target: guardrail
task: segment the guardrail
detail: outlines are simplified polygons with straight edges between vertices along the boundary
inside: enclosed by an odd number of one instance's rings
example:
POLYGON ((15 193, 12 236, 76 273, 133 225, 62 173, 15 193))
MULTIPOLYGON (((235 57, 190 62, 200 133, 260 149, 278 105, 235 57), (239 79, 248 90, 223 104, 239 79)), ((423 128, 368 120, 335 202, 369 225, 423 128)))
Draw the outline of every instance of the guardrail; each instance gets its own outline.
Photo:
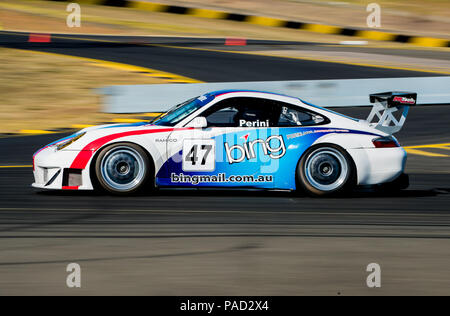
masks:
POLYGON ((164 112, 174 105, 208 92, 219 90, 251 90, 264 91, 288 95, 300 98, 308 102, 324 107, 342 107, 371 106, 369 99, 370 94, 388 91, 409 91, 418 93, 418 105, 445 104, 450 104, 450 76, 448 77, 430 77, 367 79, 280 81, 250 82, 218 83, 178 84, 134 85, 111 86, 100 89, 100 93, 104 95, 104 104, 103 111, 109 113, 135 113, 164 112))

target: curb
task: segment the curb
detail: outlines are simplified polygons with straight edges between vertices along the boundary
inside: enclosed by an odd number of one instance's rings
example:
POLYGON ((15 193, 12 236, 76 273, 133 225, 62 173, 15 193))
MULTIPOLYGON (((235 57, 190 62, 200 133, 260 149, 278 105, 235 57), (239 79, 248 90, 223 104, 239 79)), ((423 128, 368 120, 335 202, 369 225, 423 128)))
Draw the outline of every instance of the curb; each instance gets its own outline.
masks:
MULTIPOLYGON (((269 17, 235 13, 216 10, 191 7, 169 5, 158 3, 135 0, 78 0, 79 3, 93 4, 120 7, 126 7, 144 11, 168 13, 193 16, 198 17, 248 23, 257 25, 277 27, 315 32, 317 33, 355 37, 371 40, 388 41, 392 42, 412 44, 425 47, 450 47, 450 40, 439 38, 419 36, 413 36, 388 32, 351 28, 346 28, 329 25, 286 20, 269 17)), ((50 0, 53 1, 63 1, 70 2, 69 0, 50 0)))

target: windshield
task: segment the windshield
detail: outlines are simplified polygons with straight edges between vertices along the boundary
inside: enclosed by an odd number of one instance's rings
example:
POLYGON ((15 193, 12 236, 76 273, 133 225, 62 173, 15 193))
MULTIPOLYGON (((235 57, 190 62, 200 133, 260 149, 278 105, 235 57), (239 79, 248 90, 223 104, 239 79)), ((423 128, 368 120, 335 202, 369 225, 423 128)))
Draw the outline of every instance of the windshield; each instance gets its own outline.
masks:
POLYGON ((205 104, 202 102, 197 97, 192 99, 191 99, 180 104, 175 106, 166 113, 163 114, 156 118, 153 121, 149 122, 156 125, 165 126, 174 126, 188 116, 197 110, 205 104))

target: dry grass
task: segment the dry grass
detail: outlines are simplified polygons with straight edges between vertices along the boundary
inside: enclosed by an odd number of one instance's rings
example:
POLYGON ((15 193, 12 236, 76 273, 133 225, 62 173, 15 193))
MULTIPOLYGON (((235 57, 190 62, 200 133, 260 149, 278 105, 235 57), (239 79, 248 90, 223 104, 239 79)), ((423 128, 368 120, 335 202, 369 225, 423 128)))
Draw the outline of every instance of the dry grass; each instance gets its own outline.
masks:
POLYGON ((352 27, 358 27, 367 28, 366 19, 368 15, 366 8, 369 3, 379 3, 382 9, 382 28, 410 34, 427 34, 431 36, 450 36, 450 1, 445 0, 340 0, 224 0, 160 0, 159 2, 199 7, 205 7, 244 13, 273 16, 283 18, 352 27))
MULTIPOLYGON (((47 1, 2 0, 0 4, 0 21, 4 29, 47 32, 122 34, 133 35, 234 36, 292 40, 317 41, 336 41, 342 37, 268 27, 257 26, 236 22, 212 20, 187 16, 139 11, 127 8, 119 8, 82 4, 82 28, 67 28, 65 21, 67 14, 66 10, 67 3, 62 3, 47 1)), ((363 0, 333 1, 291 0, 210 0, 206 2, 202 0, 160 0, 156 2, 214 8, 222 10, 279 17, 289 19, 352 27, 366 28, 366 5, 371 1, 363 0)), ((450 0, 380 0, 375 2, 382 6, 382 28, 409 34, 422 34, 432 36, 450 37, 450 0)))
POLYGON ((121 84, 146 84, 163 83, 161 80, 129 72, 94 66, 88 62, 63 56, 44 55, 4 48, 0 48, 0 60, 7 61, 0 63, 0 133, 15 132, 21 129, 47 129, 69 127, 73 124, 92 124, 111 120, 113 116, 100 113, 100 97, 92 90, 106 85, 121 84))
POLYGON ((3 0, 0 4, 0 22, 5 30, 12 30, 57 33, 77 33, 90 34, 95 33, 129 35, 146 35, 228 37, 239 37, 263 39, 292 40, 318 42, 330 42, 334 43, 347 38, 340 36, 319 34, 310 32, 272 27, 267 27, 237 22, 192 17, 191 16, 139 11, 132 9, 90 5, 82 4, 82 28, 70 28, 66 26, 66 20, 67 14, 65 10, 67 3, 45 1, 3 0))
MULTIPOLYGON (((27 13, 25 9, 19 10, 5 10, 3 6, 4 5, 12 4, 10 2, 0 3, 0 24, 2 28, 7 30, 30 31, 36 31, 46 33, 60 32, 69 33, 77 33, 77 28, 69 28, 63 23, 62 18, 58 18, 35 14, 31 13, 27 13)), ((97 34, 101 34, 105 33, 110 34, 115 34, 120 33, 120 30, 109 27, 98 25, 86 24, 88 25, 83 25, 83 29, 88 33, 97 34)))
MULTIPOLYGON (((49 1, 1 0, 0 5, 0 21, 4 29, 56 33, 66 33, 140 35, 216 36, 222 36, 321 42, 338 42, 349 37, 321 34, 303 31, 253 25, 245 23, 198 18, 190 16, 140 11, 128 8, 120 8, 82 4, 82 28, 70 28, 66 26, 66 3, 49 1)), ((231 11, 279 17, 283 18, 344 26, 366 28, 366 0, 350 0, 338 6, 331 3, 343 3, 339 1, 267 0, 211 0, 207 2, 200 0, 185 0, 179 1, 159 0, 159 2, 212 8, 231 11)), ((384 29, 410 34, 422 34, 432 36, 450 36, 450 1, 438 0, 421 1, 417 0, 382 0, 376 2, 382 4, 382 25, 384 29)))
MULTIPOLYGON (((335 8, 336 12, 340 10, 339 8, 348 9, 353 5, 360 6, 365 8, 369 3, 377 3, 387 10, 399 10, 405 13, 414 14, 425 16, 435 16, 450 17, 450 4, 448 0, 379 0, 375 1, 363 0, 209 0, 206 2, 203 0, 161 0, 156 2, 191 5, 199 7, 206 6, 224 9, 247 10, 251 12, 263 12, 267 14, 271 13, 294 17, 299 14, 303 15, 301 11, 302 7, 310 6, 335 8)), ((319 16, 323 15, 318 9, 315 15, 319 16)), ((322 19, 331 18, 323 16, 322 19)))
MULTIPOLYGON (((382 8, 385 8, 389 10, 393 10, 402 11, 406 13, 423 16, 424 17, 433 16, 437 16, 450 18, 450 2, 447 0, 378 0, 373 2, 380 4, 382 8)), ((334 1, 337 2, 344 2, 363 6, 367 6, 368 3, 372 3, 372 1, 362 0, 345 0, 341 1, 334 1)), ((320 0, 316 2, 331 2, 328 0, 320 0)), ((297 1, 295 0, 286 0, 289 1, 297 1)))

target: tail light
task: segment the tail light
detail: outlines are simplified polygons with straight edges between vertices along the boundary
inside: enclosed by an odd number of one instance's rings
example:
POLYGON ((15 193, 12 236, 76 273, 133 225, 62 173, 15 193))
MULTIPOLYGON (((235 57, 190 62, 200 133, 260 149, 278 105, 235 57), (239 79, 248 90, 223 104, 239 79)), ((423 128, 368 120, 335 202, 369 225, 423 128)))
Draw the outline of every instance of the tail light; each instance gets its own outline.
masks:
POLYGON ((387 137, 381 137, 373 139, 373 143, 376 149, 377 148, 389 148, 400 147, 400 145, 396 139, 394 137, 390 136, 385 136, 387 137))

